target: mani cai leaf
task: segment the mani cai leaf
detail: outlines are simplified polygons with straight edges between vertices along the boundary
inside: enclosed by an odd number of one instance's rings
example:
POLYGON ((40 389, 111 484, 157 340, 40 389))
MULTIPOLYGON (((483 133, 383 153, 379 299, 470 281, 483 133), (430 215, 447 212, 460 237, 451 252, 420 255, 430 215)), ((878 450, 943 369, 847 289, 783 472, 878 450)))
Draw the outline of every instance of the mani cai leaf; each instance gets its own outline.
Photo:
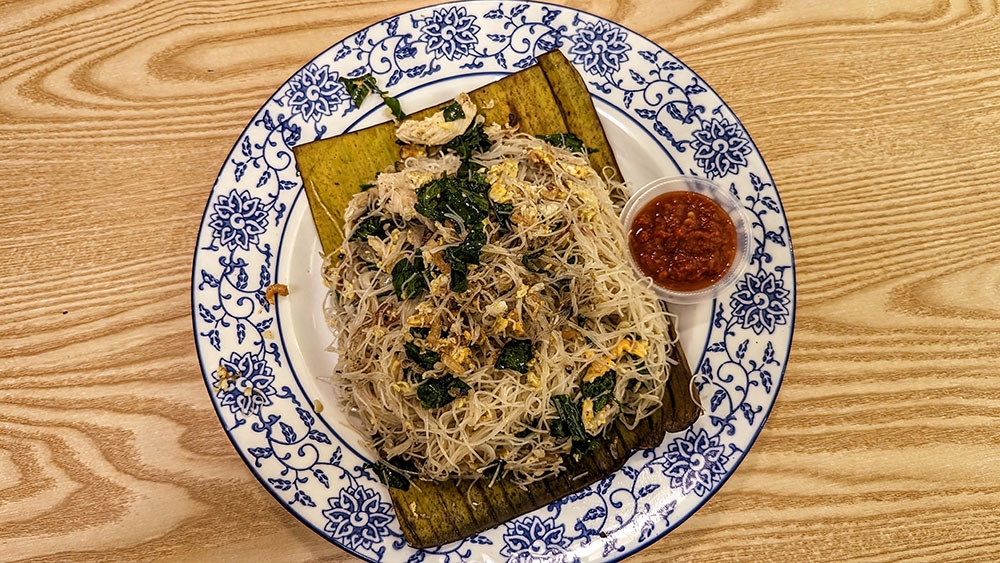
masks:
POLYGON ((425 370, 429 370, 434 369, 434 365, 440 360, 440 355, 432 351, 425 351, 411 341, 404 344, 406 356, 413 361, 419 366, 425 370))
POLYGON ((408 259, 403 258, 396 263, 392 270, 391 275, 394 292, 397 298, 401 301, 409 299, 418 296, 429 288, 423 274, 424 267, 422 257, 418 252, 412 263, 408 259))
POLYGON ((359 108, 368 95, 374 92, 379 94, 397 120, 405 119, 408 116, 402 110, 399 101, 395 98, 389 95, 387 91, 380 89, 373 75, 369 73, 354 78, 342 77, 337 79, 343 85, 355 108, 359 108))
POLYGON ((443 145, 442 149, 453 151, 463 161, 467 161, 475 153, 480 152, 484 152, 491 147, 491 143, 484 131, 482 124, 473 124, 462 134, 443 145))
POLYGON ((599 437, 591 437, 586 431, 582 421, 582 410, 579 404, 573 402, 569 395, 562 394, 552 396, 550 400, 557 412, 558 418, 549 420, 550 434, 555 437, 568 438, 572 439, 571 455, 574 460, 578 461, 588 453, 600 447, 599 437))
POLYGON ((442 222, 459 218, 466 226, 481 221, 487 217, 489 212, 489 200, 485 194, 489 186, 482 182, 454 176, 450 176, 434 180, 416 190, 417 196, 417 202, 414 207, 417 212, 435 221, 442 222))
POLYGON ((544 273, 544 266, 539 259, 544 252, 544 248, 533 252, 524 254, 521 261, 523 266, 529 271, 535 273, 544 273))
POLYGON ((509 203, 493 203, 491 199, 491 208, 494 214, 496 221, 504 233, 511 230, 513 224, 510 218, 514 210, 513 204, 509 203))
POLYGON ((464 111, 458 102, 454 101, 444 107, 442 111, 445 122, 451 122, 463 119, 466 117, 464 111))
POLYGON ((457 398, 467 396, 471 387, 463 381, 450 374, 441 378, 424 380, 417 388, 417 395, 423 408, 430 410, 439 408, 448 405, 457 398))
MULTIPOLYGON (((609 370, 606 373, 590 382, 585 382, 581 383, 581 393, 584 398, 595 398, 615 389, 616 381, 616 370, 609 370)), ((595 408, 595 411, 600 410, 595 408)))
POLYGON ((418 200, 414 207, 417 212, 435 221, 443 222, 447 220, 460 221, 466 230, 466 235, 462 242, 445 250, 444 259, 451 267, 450 289, 458 293, 465 292, 468 288, 468 264, 480 264, 480 252, 487 241, 483 223, 490 211, 490 200, 484 195, 488 187, 485 183, 472 179, 461 177, 446 177, 432 181, 416 191, 418 200))
POLYGON ((386 235, 385 226, 387 222, 384 218, 378 215, 370 215, 360 222, 348 240, 365 240, 370 236, 374 236, 382 240, 386 235))
POLYGON ((381 483, 389 487, 404 491, 408 491, 410 487, 410 482, 407 476, 395 468, 416 473, 417 469, 413 462, 405 459, 400 456, 396 456, 388 460, 388 463, 378 462, 369 466, 381 483))
POLYGON ((497 369, 511 369, 524 374, 529 371, 528 364, 533 357, 533 346, 531 340, 526 340, 514 339, 506 343, 498 356, 494 366, 497 369))
POLYGON ((554 146, 558 146, 563 147, 575 153, 586 154, 591 154, 598 151, 595 149, 586 147, 582 140, 573 133, 556 133, 558 134, 540 135, 536 135, 536 137, 549 143, 554 146))
POLYGON ((444 259, 453 266, 457 263, 474 264, 478 265, 480 262, 480 254, 487 241, 487 237, 483 228, 482 221, 470 226, 465 237, 461 243, 447 248, 444 253, 444 259))
POLYGON ((451 268, 449 284, 449 289, 454 292, 459 293, 463 293, 468 290, 468 265, 463 262, 450 263, 451 268))
POLYGON ((550 400, 558 415, 558 419, 550 421, 550 432, 553 436, 571 438, 577 442, 586 442, 590 439, 585 430, 582 419, 582 415, 580 407, 575 403, 569 395, 563 394, 552 396, 550 400))

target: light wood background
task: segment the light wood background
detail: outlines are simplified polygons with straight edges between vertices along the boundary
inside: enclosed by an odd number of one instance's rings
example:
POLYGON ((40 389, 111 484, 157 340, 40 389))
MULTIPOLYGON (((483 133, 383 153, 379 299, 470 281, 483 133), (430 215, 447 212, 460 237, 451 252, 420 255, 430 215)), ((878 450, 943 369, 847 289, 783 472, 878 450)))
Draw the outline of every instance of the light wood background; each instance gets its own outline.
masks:
MULTIPOLYGON (((799 297, 793 350, 776 407, 753 451, 719 493, 682 526, 630 561, 1000 561, 1000 16, 995 2, 927 0, 741 0, 570 1, 570 5, 613 19, 653 39, 693 67, 737 112, 770 166, 789 219, 795 248, 799 297)), ((296 521, 258 485, 223 434, 201 379, 190 321, 190 266, 201 215, 218 169, 252 114, 295 70, 334 42, 388 15, 421 6, 421 1, 0 0, 0 561, 352 561, 350 557, 296 521)))

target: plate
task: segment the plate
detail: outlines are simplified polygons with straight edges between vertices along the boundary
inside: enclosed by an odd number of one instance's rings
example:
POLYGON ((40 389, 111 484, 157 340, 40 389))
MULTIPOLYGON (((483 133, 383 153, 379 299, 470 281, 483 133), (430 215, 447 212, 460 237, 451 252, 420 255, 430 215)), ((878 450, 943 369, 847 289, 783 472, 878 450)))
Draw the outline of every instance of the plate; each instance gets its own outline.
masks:
POLYGON ((340 41, 294 74, 256 113, 223 165, 205 209, 194 257, 192 284, 193 325, 204 380, 221 422, 235 448, 264 487, 297 518, 325 538, 363 560, 383 562, 617 560, 648 546, 691 516, 721 487, 750 449, 772 408, 790 351, 795 305, 795 276, 790 236, 778 193, 763 160, 740 121, 700 77, 659 46, 618 24, 584 12, 551 4, 474 1, 431 6, 386 19, 340 41), (708 177, 740 197, 753 221, 754 252, 748 271, 720 300, 673 309, 706 412, 687 431, 667 435, 660 447, 635 453, 622 470, 582 491, 468 539, 428 550, 414 550, 405 544, 385 488, 366 467, 371 456, 337 407, 336 398, 320 378, 332 372, 335 357, 325 350, 332 338, 323 319, 320 248, 290 147, 388 120, 389 112, 374 95, 355 109, 337 78, 370 73, 409 110, 424 108, 533 64, 536 55, 555 48, 561 49, 585 77, 627 183, 639 186, 656 177, 683 174, 708 177), (272 305, 264 295, 272 283, 285 283, 291 292, 272 305))

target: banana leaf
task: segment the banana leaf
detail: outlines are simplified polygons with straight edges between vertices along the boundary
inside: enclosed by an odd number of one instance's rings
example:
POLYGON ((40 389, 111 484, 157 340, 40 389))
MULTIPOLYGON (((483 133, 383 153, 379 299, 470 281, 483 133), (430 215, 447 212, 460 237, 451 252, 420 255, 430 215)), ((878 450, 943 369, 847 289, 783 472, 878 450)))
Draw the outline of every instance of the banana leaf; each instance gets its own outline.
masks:
MULTIPOLYGON (((462 539, 577 492, 619 470, 635 450, 659 446, 666 432, 678 432, 690 426, 701 412, 690 396, 691 372, 679 344, 674 344, 674 358, 678 363, 671 369, 663 406, 630 431, 619 421, 600 438, 599 447, 578 461, 570 461, 565 472, 522 488, 499 478, 491 487, 486 480, 416 481, 408 490, 388 489, 407 543, 418 548, 435 546, 462 539)), ((553 51, 539 56, 537 64, 468 93, 486 117, 486 122, 517 123, 522 131, 534 134, 573 133, 594 151, 589 158, 597 170, 611 171, 621 178, 618 166, 582 77, 560 51, 553 51)), ((343 211, 351 197, 380 172, 400 159, 393 121, 298 146, 293 149, 324 252, 330 253, 338 249, 344 237, 343 211)), ((413 114, 418 119, 439 110, 444 104, 413 114)))

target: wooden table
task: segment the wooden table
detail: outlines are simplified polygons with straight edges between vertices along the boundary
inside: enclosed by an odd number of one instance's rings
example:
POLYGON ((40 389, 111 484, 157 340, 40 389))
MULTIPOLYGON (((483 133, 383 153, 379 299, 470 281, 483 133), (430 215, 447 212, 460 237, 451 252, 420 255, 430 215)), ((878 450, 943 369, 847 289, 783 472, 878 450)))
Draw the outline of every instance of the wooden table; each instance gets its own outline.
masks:
MULTIPOLYGON (((933 2, 929 0, 740 2, 634 0, 627 2, 569 2, 573 6, 613 19, 661 44, 697 71, 737 112, 764 156, 780 190, 794 240, 799 294, 794 345, 776 407, 753 450, 729 481, 697 514, 632 561, 995 561, 1000 559, 1000 153, 1000 19, 996 2, 933 2)), ((299 523, 260 487, 223 434, 202 381, 192 335, 190 293, 192 255, 206 199, 221 164, 252 114, 295 70, 334 42, 386 16, 423 5, 418 1, 361 2, 15 1, 0 2, 0 312, 0 560, 349 561, 353 559, 299 523)))

